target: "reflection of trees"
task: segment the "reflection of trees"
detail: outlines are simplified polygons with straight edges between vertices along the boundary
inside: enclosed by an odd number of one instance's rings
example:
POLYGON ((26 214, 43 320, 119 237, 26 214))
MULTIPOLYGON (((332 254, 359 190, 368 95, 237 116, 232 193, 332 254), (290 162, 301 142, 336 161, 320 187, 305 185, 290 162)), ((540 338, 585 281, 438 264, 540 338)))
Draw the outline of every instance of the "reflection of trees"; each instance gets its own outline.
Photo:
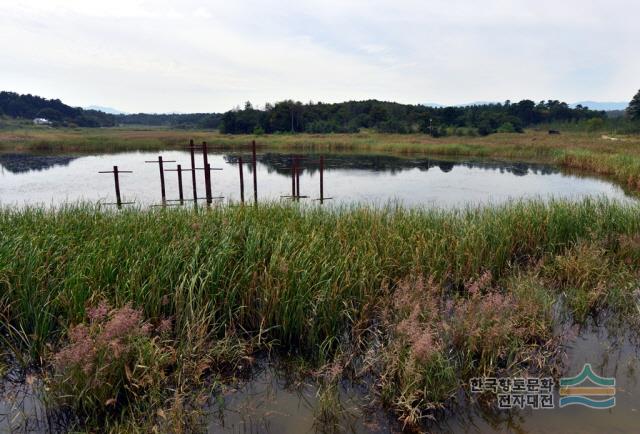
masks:
POLYGON ((23 154, 0 154, 0 163, 3 168, 13 173, 22 173, 34 170, 44 170, 57 165, 67 165, 78 157, 64 156, 50 156, 23 154))
POLYGON ((453 168, 455 164, 456 163, 450 162, 438 162, 437 165, 440 169, 442 172, 446 173, 450 172, 453 168))
MULTIPOLYGON (((325 170, 346 169, 376 172, 388 172, 393 174, 408 170, 417 169, 423 171, 436 167, 443 172, 447 173, 457 166, 490 170, 511 173, 517 176, 523 176, 529 173, 544 174, 559 173, 559 170, 545 164, 492 161, 461 161, 427 158, 406 158, 382 155, 328 154, 325 158, 325 170)), ((265 153, 257 156, 258 162, 267 167, 268 171, 284 175, 291 175, 292 156, 288 154, 265 153)), ((305 154, 300 156, 299 165, 303 172, 314 173, 319 170, 319 154, 305 154)), ((228 154, 223 157, 227 163, 236 163, 240 155, 245 163, 251 163, 251 155, 228 154)), ((251 164, 244 165, 251 171, 251 164)))

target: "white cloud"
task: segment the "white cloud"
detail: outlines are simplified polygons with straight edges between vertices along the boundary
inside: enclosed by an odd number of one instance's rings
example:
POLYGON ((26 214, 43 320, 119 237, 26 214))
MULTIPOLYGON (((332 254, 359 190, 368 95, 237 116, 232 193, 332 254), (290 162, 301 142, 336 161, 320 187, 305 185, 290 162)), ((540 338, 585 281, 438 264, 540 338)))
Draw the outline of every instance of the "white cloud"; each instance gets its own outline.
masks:
POLYGON ((449 0, 363 1, 227 1, 35 0, 25 3, 0 0, 0 37, 4 42, 0 65, 0 81, 3 89, 57 97, 76 105, 104 104, 128 111, 222 111, 248 100, 257 104, 289 98, 322 101, 374 98, 413 103, 432 101, 444 103, 505 99, 626 100, 637 91, 640 62, 637 53, 640 28, 634 21, 640 14, 639 3, 618 0, 604 1, 449 0))

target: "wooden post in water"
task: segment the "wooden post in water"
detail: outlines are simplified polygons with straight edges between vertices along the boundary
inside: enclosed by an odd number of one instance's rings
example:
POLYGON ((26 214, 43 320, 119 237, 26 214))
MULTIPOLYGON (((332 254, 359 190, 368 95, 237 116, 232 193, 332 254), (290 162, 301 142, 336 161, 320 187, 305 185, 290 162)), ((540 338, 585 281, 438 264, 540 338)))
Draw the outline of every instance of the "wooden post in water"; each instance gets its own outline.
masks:
POLYGON ((158 156, 159 169, 161 186, 161 190, 162 204, 165 205, 166 203, 166 196, 165 185, 164 172, 162 156, 158 156))
POLYGON ((178 179, 179 199, 180 205, 184 204, 183 188, 182 175, 182 168, 180 164, 178 164, 177 167, 178 179))
POLYGON ((210 172, 211 168, 209 163, 207 162, 205 165, 204 169, 207 177, 207 195, 206 199, 207 203, 207 206, 210 206, 212 202, 211 186, 210 181, 210 172))
POLYGON ((118 209, 121 209, 122 205, 120 190, 119 179, 118 170, 118 166, 113 166, 114 179, 115 187, 116 198, 116 202, 118 209))
POLYGON ((159 166, 160 179, 161 187, 161 191, 162 205, 165 206, 166 204, 165 177, 164 179, 164 168, 163 166, 165 162, 175 162, 174 160, 170 160, 164 161, 162 157, 163 156, 158 156, 158 160, 156 161, 145 161, 145 163, 157 163, 159 166))
POLYGON ((320 167, 320 203, 322 204, 324 200, 324 185, 323 181, 324 163, 324 157, 320 155, 320 163, 319 161, 320 167))
POLYGON ((299 159, 297 159, 296 164, 296 194, 298 201, 300 198, 300 164, 299 159))
POLYGON ((190 139, 190 143, 189 150, 190 148, 191 169, 192 185, 194 205, 197 206, 197 195, 196 178, 195 155, 195 150, 194 141, 190 139))
POLYGON ((252 142, 252 154, 253 176, 254 199, 255 206, 258 202, 257 183, 257 169, 256 144, 254 139, 252 142))
POLYGON ((238 159, 239 172, 240 182, 240 191, 241 203, 244 203, 244 186, 243 165, 243 161, 241 156, 239 156, 238 159))
MULTIPOLYGON (((112 171, 100 171, 97 173, 113 173, 114 177, 115 192, 116 196, 116 201, 115 205, 120 209, 124 203, 122 202, 120 189, 119 178, 119 174, 124 173, 134 173, 131 171, 120 171, 117 165, 114 165, 112 171)), ((133 203, 132 201, 127 203, 133 203)))
POLYGON ((207 205, 211 205, 212 201, 211 181, 210 174, 210 166, 208 162, 208 156, 207 143, 203 141, 202 144, 203 155, 204 169, 205 185, 206 197, 207 205))
POLYGON ((291 192, 292 199, 294 198, 296 194, 296 190, 295 177, 296 173, 295 156, 291 155, 291 176, 292 190, 292 194, 291 192))

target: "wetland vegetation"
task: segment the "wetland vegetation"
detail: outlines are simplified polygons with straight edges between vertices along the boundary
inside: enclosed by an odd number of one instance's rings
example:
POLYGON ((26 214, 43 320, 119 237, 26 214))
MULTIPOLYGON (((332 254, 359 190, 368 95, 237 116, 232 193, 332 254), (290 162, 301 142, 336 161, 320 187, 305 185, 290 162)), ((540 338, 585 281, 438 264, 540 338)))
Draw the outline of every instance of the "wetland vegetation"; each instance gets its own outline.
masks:
POLYGON ((27 370, 39 366, 55 412, 71 412, 70 426, 121 431, 157 429, 170 430, 197 428, 202 403, 233 378, 247 375, 257 355, 267 353, 292 360, 296 370, 316 376, 328 390, 344 378, 366 382, 370 398, 394 414, 405 429, 418 428, 451 404, 472 376, 524 372, 558 374, 563 336, 553 332, 561 321, 580 323, 605 314, 631 325, 638 321, 637 280, 640 255, 640 207, 587 199, 582 202, 517 202, 494 208, 447 211, 360 207, 333 209, 276 204, 216 207, 209 210, 131 210, 110 213, 88 205, 69 205, 53 211, 36 209, 0 210, 0 329, 5 367, 12 360, 27 370))

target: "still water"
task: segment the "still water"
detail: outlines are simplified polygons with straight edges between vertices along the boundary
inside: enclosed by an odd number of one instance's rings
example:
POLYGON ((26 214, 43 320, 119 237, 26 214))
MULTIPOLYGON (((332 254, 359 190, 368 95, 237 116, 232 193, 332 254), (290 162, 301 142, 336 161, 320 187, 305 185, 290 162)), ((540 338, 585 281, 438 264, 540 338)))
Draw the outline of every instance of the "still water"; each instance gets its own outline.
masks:
MULTIPOLYGON (((331 204, 363 203, 383 205, 393 201, 408 206, 423 206, 445 208, 503 203, 511 199, 534 198, 561 198, 576 199, 599 196, 620 200, 630 200, 621 187, 605 180, 569 174, 547 165, 492 161, 465 161, 352 154, 325 154, 324 197, 331 197, 331 204)), ((175 169, 178 163, 185 169, 191 167, 189 153, 180 151, 134 152, 83 156, 59 155, 0 154, 0 204, 7 206, 42 205, 58 205, 64 202, 85 201, 107 203, 115 202, 113 175, 97 173, 110 170, 115 166, 134 173, 120 175, 120 185, 123 199, 144 207, 161 203, 159 167, 157 163, 144 163, 163 156, 165 169, 175 169)), ((291 157, 285 154, 265 153, 257 156, 258 201, 286 200, 281 197, 291 194, 291 157)), ((221 169, 212 172, 212 196, 223 196, 222 201, 240 201, 238 157, 242 157, 245 163, 251 161, 251 156, 234 153, 210 153, 209 160, 211 167, 221 169)), ((318 155, 307 154, 300 164, 300 194, 309 202, 320 197, 318 155)), ((165 175, 167 200, 178 200, 178 180, 176 171, 166 171, 165 175)), ((253 176, 251 164, 244 164, 244 185, 246 201, 253 198, 253 176)), ((191 172, 184 172, 183 177, 185 199, 193 198, 191 172)), ((205 196, 203 171, 197 171, 197 187, 199 197, 205 196)), ((202 167, 202 157, 198 154, 195 166, 202 167)))
MULTIPOLYGON (((567 344, 563 375, 571 377, 579 373, 585 363, 591 363, 595 374, 616 379, 616 406, 607 410, 597 410, 575 405, 558 408, 558 386, 554 388, 554 409, 498 410, 494 399, 482 406, 464 403, 465 398, 461 396, 462 405, 430 426, 424 428, 425 432, 461 434, 465 433, 492 434, 510 433, 527 434, 571 434, 640 433, 640 407, 639 360, 637 336, 601 327, 591 326, 575 332, 567 344)), ((370 399, 371 392, 367 387, 343 382, 329 395, 331 411, 327 413, 321 388, 311 379, 293 379, 278 364, 258 363, 253 377, 212 394, 211 401, 204 409, 203 431, 209 433, 242 434, 355 433, 402 433, 402 425, 380 405, 370 399)), ((67 431, 65 418, 47 409, 39 380, 30 381, 28 377, 15 383, 8 379, 0 384, 0 432, 25 432, 46 433, 67 431)))

